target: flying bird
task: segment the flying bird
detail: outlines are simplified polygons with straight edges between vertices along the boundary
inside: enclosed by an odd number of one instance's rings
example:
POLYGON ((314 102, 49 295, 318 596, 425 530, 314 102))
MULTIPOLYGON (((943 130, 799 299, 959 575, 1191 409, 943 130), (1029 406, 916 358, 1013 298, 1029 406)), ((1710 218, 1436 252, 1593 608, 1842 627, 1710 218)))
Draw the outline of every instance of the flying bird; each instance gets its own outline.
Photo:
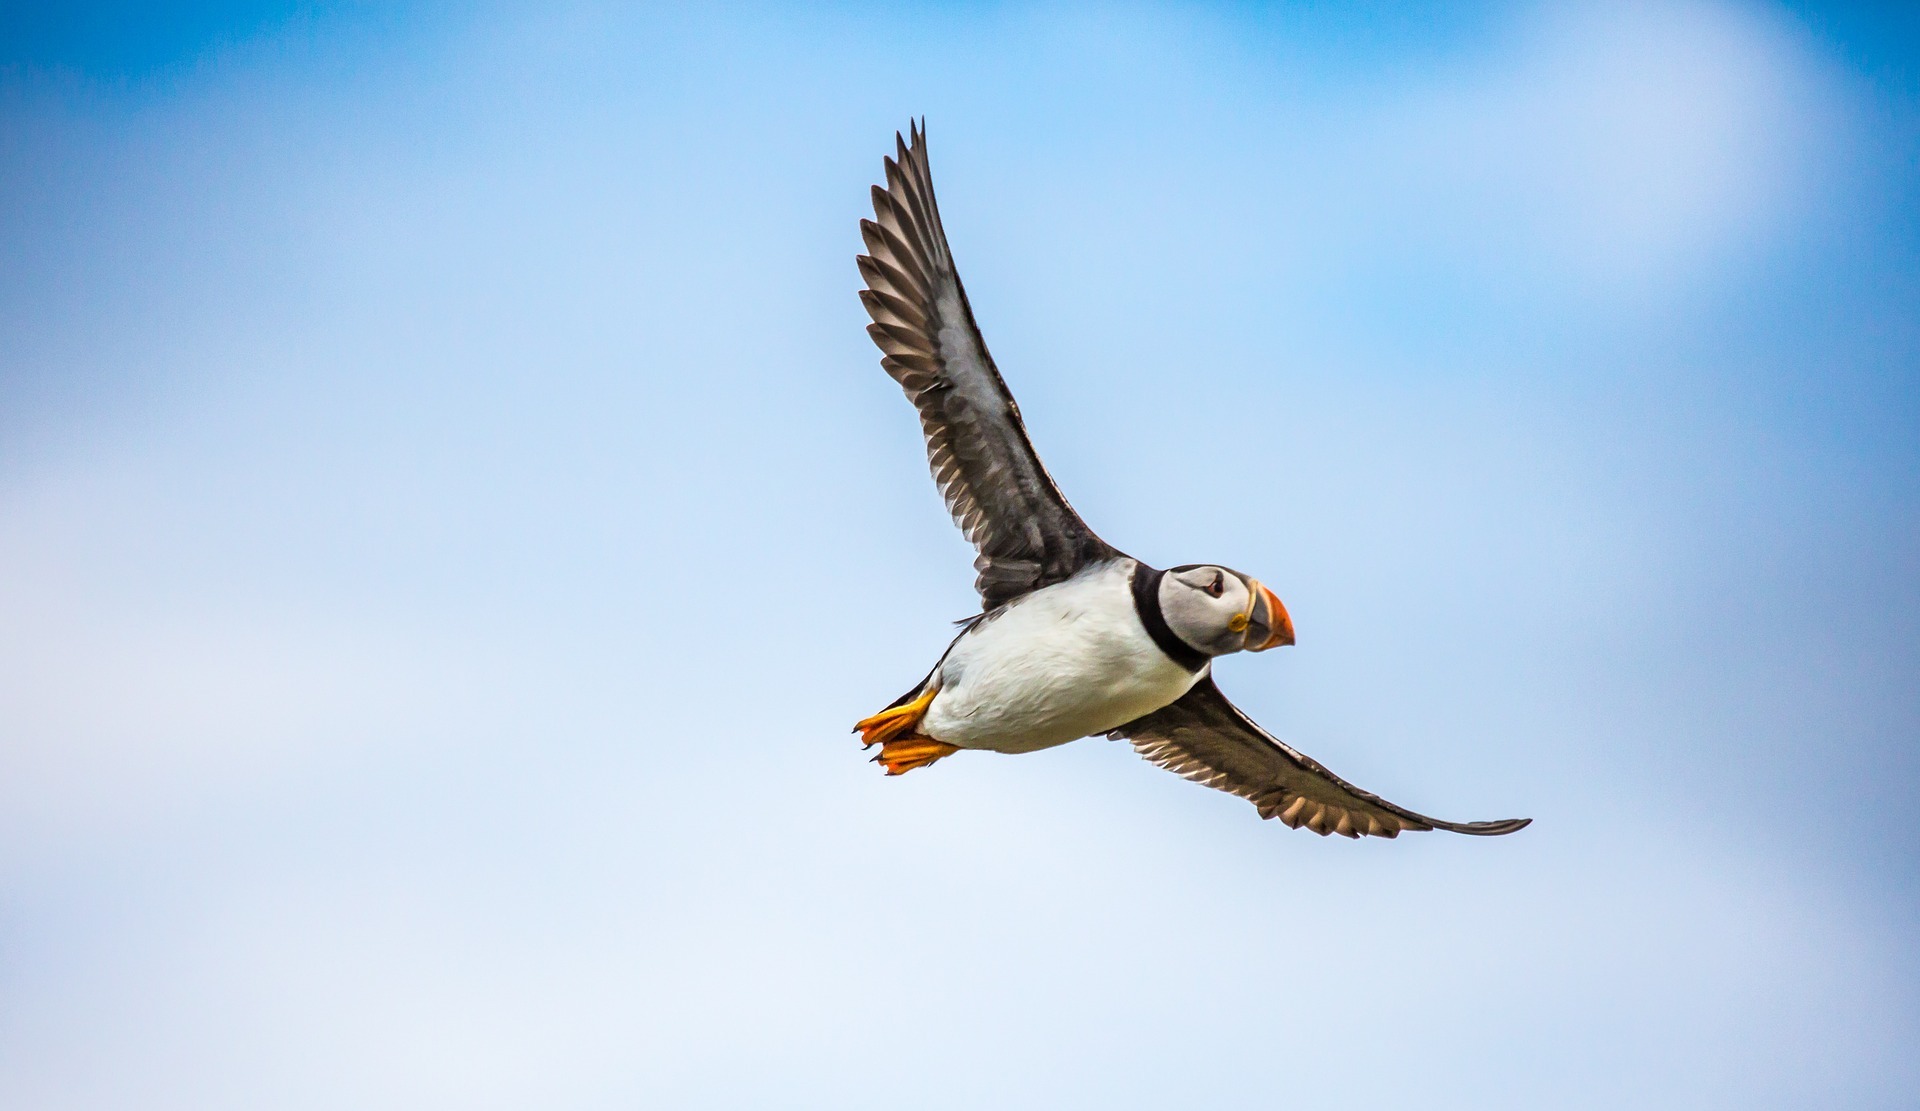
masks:
POLYGON ((867 288, 861 291, 883 366, 918 410, 933 476, 955 521, 976 549, 976 586, 983 603, 923 681, 854 728, 890 776, 920 768, 963 749, 1025 754, 1096 734, 1129 741, 1147 759, 1189 779, 1248 799, 1262 816, 1327 835, 1396 837, 1400 832, 1439 829, 1474 835, 1502 835, 1524 828, 1531 819, 1459 823, 1427 817, 1359 789, 1269 734, 1226 699, 1210 675, 1212 659, 1239 651, 1257 652, 1295 643, 1291 618, 1279 598, 1258 580, 1225 566, 1203 563, 1156 570, 1105 543, 1075 512, 1039 460, 1012 398, 978 330, 943 229, 929 171, 924 127, 911 124, 884 165, 886 186, 871 189, 875 219, 860 221, 867 252, 856 259, 867 288))

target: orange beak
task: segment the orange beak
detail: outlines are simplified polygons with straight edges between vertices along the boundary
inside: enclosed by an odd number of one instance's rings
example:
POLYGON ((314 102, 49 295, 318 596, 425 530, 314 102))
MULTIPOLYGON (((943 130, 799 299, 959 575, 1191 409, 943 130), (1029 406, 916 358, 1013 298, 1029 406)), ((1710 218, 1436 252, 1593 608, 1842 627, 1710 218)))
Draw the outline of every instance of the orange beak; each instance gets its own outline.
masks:
POLYGON ((1254 598, 1246 641, 1246 649, 1250 651, 1262 651, 1275 647, 1295 644, 1295 635, 1290 616, 1279 598, 1255 579, 1252 583, 1254 598))

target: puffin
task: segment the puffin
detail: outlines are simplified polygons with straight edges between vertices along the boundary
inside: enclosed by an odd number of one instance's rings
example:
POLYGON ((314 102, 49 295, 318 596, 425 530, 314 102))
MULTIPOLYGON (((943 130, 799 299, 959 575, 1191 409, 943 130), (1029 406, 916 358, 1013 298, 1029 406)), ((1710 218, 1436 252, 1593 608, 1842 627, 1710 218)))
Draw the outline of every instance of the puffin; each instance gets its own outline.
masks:
POLYGON ((1034 450, 1015 402, 982 339, 949 248, 932 185, 923 120, 883 159, 886 185, 871 188, 874 219, 862 219, 861 294, 883 367, 917 409, 931 472, 951 515, 974 548, 981 612, 968 620, 924 680, 853 729, 889 776, 902 775, 965 749, 1021 755, 1097 735, 1128 742, 1145 758, 1192 781, 1247 799, 1263 817, 1323 835, 1397 837, 1400 832, 1439 830, 1482 836, 1515 833, 1532 819, 1452 823, 1420 814, 1354 786, 1264 730, 1228 700, 1211 677, 1213 659, 1239 652, 1261 652, 1295 643, 1292 620, 1278 596, 1258 579, 1218 563, 1155 568, 1110 546, 1074 511, 1034 450))

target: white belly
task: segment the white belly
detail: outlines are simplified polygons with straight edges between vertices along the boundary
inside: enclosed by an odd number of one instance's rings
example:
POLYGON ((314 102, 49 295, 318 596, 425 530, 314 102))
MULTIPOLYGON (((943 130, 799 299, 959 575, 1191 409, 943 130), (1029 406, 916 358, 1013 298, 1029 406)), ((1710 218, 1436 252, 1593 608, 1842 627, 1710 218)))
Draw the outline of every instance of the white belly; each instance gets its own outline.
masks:
POLYGON ((1173 662, 1153 643, 1135 612, 1128 578, 1129 562, 1097 568, 1026 596, 960 638, 939 666, 941 687, 919 729, 936 740, 964 748, 1016 753, 1038 750, 1106 731, 1167 705, 1187 692, 1205 672, 1193 673, 1173 662))

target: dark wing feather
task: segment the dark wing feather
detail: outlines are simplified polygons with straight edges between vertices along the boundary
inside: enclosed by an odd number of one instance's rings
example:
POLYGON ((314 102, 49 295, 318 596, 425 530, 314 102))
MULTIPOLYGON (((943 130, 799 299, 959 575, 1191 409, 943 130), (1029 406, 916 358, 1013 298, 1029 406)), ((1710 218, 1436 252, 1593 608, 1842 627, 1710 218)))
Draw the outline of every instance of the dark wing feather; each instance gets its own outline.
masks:
POLYGON ((876 219, 860 222, 868 253, 857 260, 868 288, 860 294, 874 322, 868 330, 883 354, 882 365, 902 387, 920 414, 932 473, 956 522, 976 549, 977 587, 987 611, 1040 587, 1069 578, 1083 567, 1121 555, 1098 537, 1072 509, 1036 455, 1015 404, 981 338, 949 250, 934 197, 923 130, 910 126, 911 146, 896 134, 896 157, 884 160, 887 186, 872 189, 876 219))
POLYGON ((1526 827, 1532 819, 1466 823, 1447 822, 1415 813, 1347 783, 1310 758, 1279 742, 1231 704, 1208 675, 1175 703, 1110 732, 1112 739, 1130 739, 1136 750, 1154 763, 1194 781, 1253 801, 1262 818, 1279 818, 1294 829, 1304 826, 1323 836, 1336 832, 1355 839, 1369 834, 1393 839, 1402 831, 1446 830, 1470 835, 1501 835, 1526 827))

